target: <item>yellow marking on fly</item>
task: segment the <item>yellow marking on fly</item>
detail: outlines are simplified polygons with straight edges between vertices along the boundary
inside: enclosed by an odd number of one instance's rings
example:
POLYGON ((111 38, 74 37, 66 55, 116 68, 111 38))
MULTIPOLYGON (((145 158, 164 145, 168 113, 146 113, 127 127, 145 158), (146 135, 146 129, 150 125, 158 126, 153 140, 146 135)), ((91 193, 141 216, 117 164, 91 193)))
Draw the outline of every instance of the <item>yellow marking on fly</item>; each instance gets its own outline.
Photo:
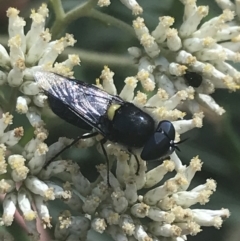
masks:
POLYGON ((115 115, 116 110, 117 110, 122 106, 117 104, 113 104, 108 108, 107 113, 108 119, 112 121, 115 115))

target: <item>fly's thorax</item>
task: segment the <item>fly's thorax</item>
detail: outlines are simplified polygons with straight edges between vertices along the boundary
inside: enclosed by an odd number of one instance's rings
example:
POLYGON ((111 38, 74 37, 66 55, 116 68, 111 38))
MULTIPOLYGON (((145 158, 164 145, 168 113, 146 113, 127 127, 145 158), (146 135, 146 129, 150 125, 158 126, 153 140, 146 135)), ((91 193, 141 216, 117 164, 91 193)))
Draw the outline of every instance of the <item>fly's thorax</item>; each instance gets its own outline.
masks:
POLYGON ((112 121, 114 117, 116 112, 121 106, 122 105, 116 104, 111 104, 108 109, 107 112, 107 116, 110 121, 112 121))
POLYGON ((145 143, 153 133, 155 128, 155 123, 152 117, 148 114, 137 107, 133 103, 126 102, 122 105, 115 105, 113 104, 109 106, 107 113, 109 119, 111 123, 109 135, 108 139, 117 142, 126 146, 130 148, 133 147, 143 147, 145 143))

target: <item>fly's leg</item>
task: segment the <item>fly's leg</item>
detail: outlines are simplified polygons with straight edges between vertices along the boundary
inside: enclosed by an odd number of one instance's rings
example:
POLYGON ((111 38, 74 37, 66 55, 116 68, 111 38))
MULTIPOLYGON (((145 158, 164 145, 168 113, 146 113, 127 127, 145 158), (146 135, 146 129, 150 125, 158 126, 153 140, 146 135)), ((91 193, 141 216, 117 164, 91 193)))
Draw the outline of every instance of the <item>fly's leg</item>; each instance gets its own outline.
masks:
POLYGON ((140 167, 140 163, 137 157, 137 155, 133 154, 133 156, 134 156, 137 163, 137 169, 135 174, 138 175, 139 175, 140 167))
POLYGON ((75 144, 81 139, 87 139, 95 136, 98 135, 98 132, 94 132, 86 135, 79 136, 68 145, 65 147, 53 157, 44 164, 43 168, 46 169, 50 163, 54 161, 55 158, 61 154, 66 150, 75 144))
POLYGON ((134 154, 131 150, 132 149, 128 149, 128 152, 135 157, 135 159, 137 163, 137 169, 135 175, 139 175, 140 167, 140 163, 138 158, 137 155, 134 154))
POLYGON ((107 183, 109 187, 111 187, 109 177, 110 169, 110 165, 107 153, 105 148, 104 145, 105 144, 107 140, 106 139, 102 139, 100 142, 103 153, 106 159, 107 165, 107 183))

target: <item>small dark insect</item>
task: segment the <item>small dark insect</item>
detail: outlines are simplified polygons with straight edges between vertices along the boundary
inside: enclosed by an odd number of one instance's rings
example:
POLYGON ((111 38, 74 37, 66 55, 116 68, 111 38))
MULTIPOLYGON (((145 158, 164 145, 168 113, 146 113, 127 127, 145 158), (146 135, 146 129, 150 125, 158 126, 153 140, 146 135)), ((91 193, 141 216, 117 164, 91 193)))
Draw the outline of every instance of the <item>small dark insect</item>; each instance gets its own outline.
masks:
POLYGON ((140 148, 142 149, 141 158, 147 161, 163 158, 173 153, 175 149, 179 150, 177 146, 178 143, 174 143, 175 135, 175 129, 171 122, 165 120, 160 122, 156 128, 155 122, 151 116, 133 104, 125 101, 118 96, 111 95, 93 85, 77 80, 67 78, 53 73, 45 72, 36 72, 34 75, 35 80, 47 95, 49 104, 53 112, 61 118, 70 123, 80 128, 87 130, 95 129, 96 131, 90 134, 79 137, 72 143, 76 143, 79 139, 83 139, 91 137, 100 133, 104 137, 100 143, 108 162, 107 154, 104 148, 103 144, 108 140, 124 145, 129 152, 135 156, 139 169, 139 163, 136 155, 134 151, 140 148))
POLYGON ((197 88, 201 85, 202 81, 202 77, 199 73, 193 72, 187 70, 185 74, 183 76, 187 84, 190 86, 197 88))

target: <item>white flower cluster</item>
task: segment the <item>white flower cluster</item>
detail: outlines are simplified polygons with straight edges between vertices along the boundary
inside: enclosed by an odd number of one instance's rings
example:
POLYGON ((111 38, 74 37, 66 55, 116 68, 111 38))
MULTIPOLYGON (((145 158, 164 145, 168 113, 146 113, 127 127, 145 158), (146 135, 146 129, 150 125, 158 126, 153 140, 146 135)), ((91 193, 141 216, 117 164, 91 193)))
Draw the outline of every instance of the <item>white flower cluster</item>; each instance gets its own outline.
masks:
POLYGON ((224 9, 222 14, 207 21, 203 25, 199 25, 203 18, 207 16, 209 10, 208 6, 196 6, 196 0, 180 0, 184 5, 184 11, 183 22, 178 30, 171 27, 174 22, 174 18, 169 16, 163 16, 159 18, 159 24, 151 33, 144 23, 144 19, 139 17, 132 22, 137 36, 145 51, 143 52, 138 48, 135 47, 129 48, 129 52, 134 58, 138 66, 139 71, 137 77, 141 82, 146 91, 150 91, 156 86, 165 89, 170 97, 179 90, 191 88, 194 93, 184 104, 192 113, 200 112, 202 106, 220 115, 226 111, 218 105, 210 95, 217 88, 225 88, 234 91, 240 88, 240 72, 230 63, 236 63, 240 61, 239 49, 240 44, 239 40, 240 32, 240 27, 235 18, 235 12, 239 7, 239 1, 236 1, 236 6, 229 1, 217 1, 224 9), (191 79, 191 74, 198 74, 202 80, 199 85, 195 86, 194 81, 195 75, 191 79), (152 89, 145 88, 146 82, 152 82, 152 89), (185 75, 190 72, 190 79, 185 75))
MULTIPOLYGON (((0 120, 0 126, 1 130, 0 137, 0 193, 5 195, 2 203, 3 207, 3 214, 0 220, 0 225, 10 226, 13 223, 15 213, 19 211, 21 212, 27 227, 28 232, 32 235, 33 240, 39 240, 39 234, 36 228, 37 221, 37 217, 39 217, 44 228, 51 227, 51 218, 46 201, 59 198, 67 203, 72 201, 72 197, 76 203, 76 197, 68 190, 56 184, 49 181, 51 176, 63 172, 67 166, 67 162, 62 160, 57 161, 54 163, 49 165, 47 169, 43 169, 44 163, 70 143, 72 141, 65 138, 60 138, 59 141, 48 147, 44 142, 48 134, 46 130, 41 126, 35 128, 35 137, 30 140, 22 149, 22 155, 12 153, 11 147, 17 144, 23 135, 23 128, 21 127, 9 131, 5 131, 10 124, 12 124, 12 115, 5 113, 0 120)), ((81 203, 82 202, 79 197, 77 202, 81 203)))
POLYGON ((229 216, 229 211, 226 209, 217 210, 195 209, 190 206, 199 203, 203 205, 209 201, 209 197, 216 190, 216 184, 213 180, 209 179, 205 183, 187 191, 191 181, 197 171, 200 171, 202 164, 198 157, 193 158, 188 167, 182 166, 181 162, 175 154, 171 157, 171 161, 166 159, 162 164, 147 173, 145 163, 141 161, 140 174, 135 176, 136 170, 135 161, 134 157, 127 163, 128 156, 120 150, 114 148, 114 152, 117 157, 117 162, 116 177, 110 172, 110 177, 111 189, 106 185, 107 171, 104 165, 98 167, 100 174, 104 181, 96 183, 91 183, 82 175, 78 166, 74 166, 70 169, 73 185, 84 198, 84 202, 78 211, 89 214, 89 217, 77 216, 71 216, 69 212, 61 214, 59 222, 55 230, 55 237, 59 240, 75 240, 80 237, 82 241, 86 239, 88 229, 92 229, 99 233, 105 232, 111 235, 114 241, 127 240, 139 240, 157 241, 162 239, 180 241, 186 240, 186 235, 195 235, 201 231, 201 226, 213 226, 220 229, 223 220, 229 216), (175 169, 176 175, 156 187, 153 187, 161 181, 167 173, 175 169), (138 190, 147 188, 151 189, 142 196, 138 194, 138 190), (76 226, 78 226, 78 232, 76 232, 76 226))
POLYGON ((38 107, 43 107, 47 96, 39 92, 39 88, 33 80, 32 72, 39 69, 44 70, 51 71, 69 76, 73 75, 72 68, 80 62, 78 55, 70 55, 66 61, 59 63, 55 62, 58 56, 67 46, 72 46, 75 42, 72 36, 68 34, 59 40, 51 41, 51 35, 48 29, 44 28, 48 10, 46 4, 43 4, 37 11, 33 10, 31 15, 32 23, 30 30, 24 35, 25 20, 18 16, 19 12, 16 8, 9 8, 7 12, 9 19, 9 39, 8 43, 9 49, 9 54, 2 44, 0 44, 0 85, 7 84, 11 87, 17 87, 23 94, 17 97, 16 104, 16 111, 27 116, 30 123, 34 128, 34 136, 23 148, 19 147, 21 154, 15 154, 11 147, 16 146, 23 135, 23 128, 19 127, 12 130, 8 130, 9 125, 12 124, 12 120, 13 116, 8 113, 3 113, 0 122, 0 194, 4 194, 3 205, 3 215, 0 221, 0 225, 8 226, 12 224, 15 212, 18 212, 17 206, 25 221, 28 231, 32 236, 34 240, 39 240, 39 235, 36 228, 37 217, 39 217, 44 227, 51 227, 51 217, 45 201, 60 198, 66 201, 71 199, 72 195, 70 191, 64 189, 58 185, 45 180, 50 179, 51 175, 64 171, 66 167, 66 161, 59 161, 53 166, 49 165, 47 169, 43 169, 44 163, 72 141, 65 138, 60 138, 59 141, 48 147, 44 142, 48 135, 47 131, 41 118, 41 114, 37 108, 29 105, 33 104, 38 107))
MULTIPOLYGON (((23 128, 21 127, 9 131, 8 127, 12 122, 12 116, 8 113, 4 113, 0 120, 0 194, 4 194, 3 203, 3 215, 0 220, 0 225, 8 226, 12 224, 15 212, 20 211, 34 240, 39 240, 39 235, 35 224, 38 216, 44 228, 51 227, 51 215, 46 202, 58 198, 64 201, 75 215, 71 215, 70 211, 61 212, 54 234, 56 240, 86 240, 90 229, 100 233, 107 232, 116 241, 156 241, 160 240, 175 241, 185 241, 188 235, 196 235, 205 226, 221 227, 223 219, 230 215, 227 209, 217 210, 195 209, 191 207, 195 204, 206 204, 216 188, 216 182, 208 178, 207 182, 188 191, 189 186, 196 172, 201 170, 202 163, 198 157, 194 157, 188 166, 183 165, 175 152, 166 160, 154 169, 147 171, 146 163, 138 156, 141 165, 137 176, 136 158, 128 155, 120 145, 108 142, 104 145, 110 160, 117 160, 116 174, 108 173, 104 165, 97 166, 100 177, 92 183, 82 174, 78 165, 62 160, 53 162, 44 170, 44 164, 72 141, 62 137, 49 147, 44 142, 49 134, 43 123, 40 109, 45 106, 46 97, 33 80, 32 73, 38 70, 50 71, 67 76, 73 77, 72 68, 80 62, 78 55, 70 55, 65 62, 57 63, 56 59, 65 47, 74 45, 75 41, 70 34, 58 40, 51 41, 51 35, 44 25, 49 11, 44 3, 37 11, 31 11, 32 24, 30 29, 25 35, 24 30, 25 22, 19 15, 19 11, 10 7, 7 12, 9 19, 9 52, 0 44, 0 84, 7 84, 11 87, 17 87, 23 95, 17 97, 16 106, 17 112, 25 114, 34 130, 34 136, 21 148, 19 141, 23 135, 23 128), (71 183, 60 184, 50 181, 51 176, 71 177, 71 183), (171 178, 164 180, 166 174, 175 170, 175 173, 171 178), (15 154, 14 145, 20 147, 15 154), (107 185, 108 174, 111 187, 107 185)), ((124 87, 118 96, 126 101, 131 102, 151 115, 157 123, 162 120, 168 120, 172 122, 176 131, 175 141, 180 141, 180 135, 195 127, 202 127, 203 114, 200 109, 202 104, 213 111, 221 115, 224 111, 209 95, 217 88, 226 88, 233 91, 239 88, 239 72, 226 61, 238 62, 238 55, 235 51, 238 45, 238 36, 239 28, 234 21, 233 5, 221 2, 223 7, 228 5, 231 10, 225 9, 222 15, 212 19, 198 27, 199 23, 209 10, 206 6, 197 7, 195 0, 182 0, 185 10, 183 23, 178 31, 170 27, 175 20, 171 17, 161 17, 158 27, 150 34, 142 18, 137 18, 133 25, 144 50, 133 47, 128 50, 138 65, 139 70, 136 76, 126 78, 124 87), (195 87, 185 81, 187 71, 197 73, 203 78, 200 87, 195 87), (138 80, 144 89, 149 92, 158 89, 150 98, 143 92, 134 93, 138 80), (177 109, 182 103, 193 113, 192 119, 184 120, 185 113, 177 109)), ((113 95, 118 95, 113 79, 114 73, 105 67, 97 83, 98 87, 113 95)), ((120 1, 138 15, 142 10, 135 0, 120 1)), ((97 137, 81 140, 78 145, 82 148, 91 146, 101 138, 97 137)), ((98 0, 99 6, 106 6, 111 2, 98 0)))
MULTIPOLYGON (((72 35, 68 34, 64 37, 58 40, 51 41, 51 34, 49 33, 49 29, 45 29, 45 22, 48 15, 48 9, 45 3, 37 11, 33 10, 31 14, 32 24, 30 30, 24 35, 24 30, 25 22, 22 18, 18 16, 19 12, 16 8, 9 8, 7 11, 7 15, 9 19, 9 25, 8 29, 9 35, 9 39, 8 43, 9 49, 9 53, 0 43, 0 66, 4 69, 0 71, 0 83, 1 85, 5 83, 13 87, 18 87, 23 95, 17 98, 16 110, 20 113, 27 113, 27 116, 30 116, 34 109, 28 107, 32 102, 39 107, 43 107, 46 96, 39 92, 37 84, 33 81, 32 72, 38 70, 42 70, 51 71, 69 76, 73 76, 72 68, 80 63, 80 58, 76 55, 69 55, 66 61, 59 63, 55 62, 59 54, 61 54, 66 46, 73 46, 76 41, 74 39, 72 35)), ((37 121, 36 119, 32 121, 37 121)))

